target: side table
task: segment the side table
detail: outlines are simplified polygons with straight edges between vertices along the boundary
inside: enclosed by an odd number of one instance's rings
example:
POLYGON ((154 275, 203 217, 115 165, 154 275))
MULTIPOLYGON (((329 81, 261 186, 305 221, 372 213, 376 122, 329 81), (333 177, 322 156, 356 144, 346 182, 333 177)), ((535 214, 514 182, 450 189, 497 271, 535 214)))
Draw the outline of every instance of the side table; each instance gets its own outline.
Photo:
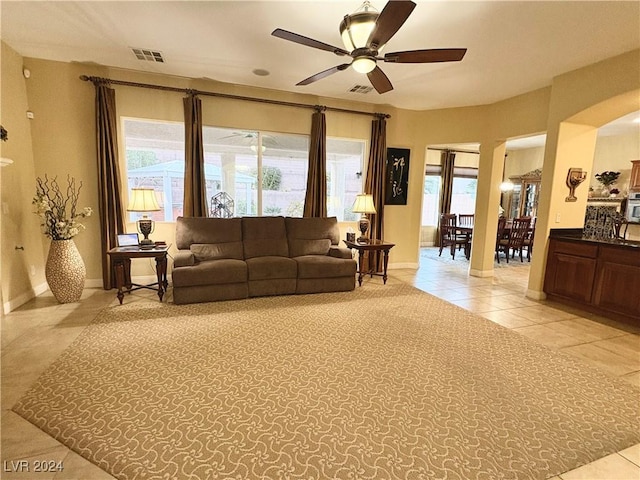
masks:
POLYGON ((167 275, 167 255, 170 245, 157 245, 150 249, 137 247, 117 247, 112 249, 107 252, 111 259, 115 274, 116 279, 117 297, 120 303, 123 304, 124 291, 129 292, 143 288, 156 290, 161 302, 168 286, 167 275), (131 282, 130 266, 133 258, 155 258, 156 262, 156 266, 157 282, 146 285, 136 284, 131 282))
POLYGON ((385 241, 372 239, 368 243, 354 242, 343 240, 347 247, 358 251, 358 280, 359 286, 361 286, 363 277, 368 274, 372 277, 375 275, 383 277, 383 282, 385 285, 388 277, 387 271, 389 251, 396 245, 385 241), (367 252, 374 252, 377 251, 381 251, 384 253, 383 264, 383 272, 376 272, 376 265, 369 265, 369 269, 366 271, 363 270, 363 263, 364 257, 367 252))

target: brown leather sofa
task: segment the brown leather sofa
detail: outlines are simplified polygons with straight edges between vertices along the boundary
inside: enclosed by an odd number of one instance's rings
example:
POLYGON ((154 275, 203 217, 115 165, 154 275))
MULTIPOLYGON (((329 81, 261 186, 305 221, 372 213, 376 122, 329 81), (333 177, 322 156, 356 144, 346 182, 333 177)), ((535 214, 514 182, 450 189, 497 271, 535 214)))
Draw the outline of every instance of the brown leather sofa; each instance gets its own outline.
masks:
POLYGON ((177 217, 176 242, 178 252, 175 256, 172 274, 174 303, 179 304, 236 299, 260 296, 328 292, 354 290, 355 284, 356 264, 349 249, 340 247, 340 236, 336 218, 247 217, 226 219, 197 217, 177 217))

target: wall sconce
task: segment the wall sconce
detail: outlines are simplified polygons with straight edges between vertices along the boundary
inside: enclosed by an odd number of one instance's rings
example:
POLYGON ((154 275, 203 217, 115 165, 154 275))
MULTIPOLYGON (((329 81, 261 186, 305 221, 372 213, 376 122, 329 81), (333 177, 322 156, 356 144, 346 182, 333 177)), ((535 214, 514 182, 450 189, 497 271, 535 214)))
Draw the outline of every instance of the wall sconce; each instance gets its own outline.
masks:
POLYGON ((573 202, 577 201, 577 197, 575 195, 575 190, 586 178, 588 172, 583 172, 581 168, 570 168, 567 176, 566 183, 570 191, 569 196, 565 197, 565 202, 573 202))

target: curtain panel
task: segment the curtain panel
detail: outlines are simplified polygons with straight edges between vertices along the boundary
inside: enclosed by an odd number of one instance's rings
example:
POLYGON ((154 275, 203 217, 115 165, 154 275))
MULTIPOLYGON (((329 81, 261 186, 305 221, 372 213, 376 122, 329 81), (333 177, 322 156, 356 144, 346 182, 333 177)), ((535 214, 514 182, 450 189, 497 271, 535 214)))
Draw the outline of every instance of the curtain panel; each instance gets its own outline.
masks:
MULTIPOLYGON (((373 195, 374 205, 377 213, 370 215, 370 227, 369 238, 376 239, 382 240, 384 235, 383 227, 384 211, 385 189, 386 141, 386 119, 383 115, 372 121, 371 140, 371 145, 369 157, 364 191, 373 195)), ((376 252, 374 261, 378 271, 382 270, 382 252, 376 252)))
POLYGON ((184 189, 183 217, 207 217, 206 183, 204 165, 204 153, 202 129, 202 111, 201 100, 196 95, 192 94, 183 99, 185 124, 185 166, 184 189))
POLYGON ((125 229, 124 213, 122 203, 122 193, 118 155, 116 102, 115 101, 115 90, 103 83, 95 83, 96 95, 96 140, 97 150, 99 207, 101 234, 103 288, 109 290, 115 286, 114 272, 107 251, 117 246, 117 234, 124 233, 125 229))
MULTIPOLYGON (((450 213, 452 195, 455 159, 456 153, 449 150, 445 150, 441 152, 441 184, 440 207, 439 211, 440 215, 446 213, 450 213)), ((436 246, 440 246, 440 223, 439 220, 436 235, 436 246)))
POLYGON ((327 217, 327 211, 326 150, 326 120, 324 110, 318 107, 312 116, 312 123, 310 143, 306 194, 305 199, 303 217, 327 217))

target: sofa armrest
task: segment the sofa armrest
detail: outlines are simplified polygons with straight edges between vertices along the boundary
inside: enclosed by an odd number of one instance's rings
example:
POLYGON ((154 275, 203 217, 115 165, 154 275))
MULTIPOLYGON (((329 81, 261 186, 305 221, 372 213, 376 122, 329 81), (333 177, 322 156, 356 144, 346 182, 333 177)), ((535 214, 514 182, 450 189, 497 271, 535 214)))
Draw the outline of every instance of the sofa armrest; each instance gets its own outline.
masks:
POLYGON ((175 255, 173 260, 173 264, 174 268, 176 267, 189 266, 195 265, 195 257, 193 253, 189 250, 179 250, 175 255))
POLYGON ((337 258, 352 259, 353 257, 351 249, 345 247, 331 246, 329 250, 328 255, 337 258))

